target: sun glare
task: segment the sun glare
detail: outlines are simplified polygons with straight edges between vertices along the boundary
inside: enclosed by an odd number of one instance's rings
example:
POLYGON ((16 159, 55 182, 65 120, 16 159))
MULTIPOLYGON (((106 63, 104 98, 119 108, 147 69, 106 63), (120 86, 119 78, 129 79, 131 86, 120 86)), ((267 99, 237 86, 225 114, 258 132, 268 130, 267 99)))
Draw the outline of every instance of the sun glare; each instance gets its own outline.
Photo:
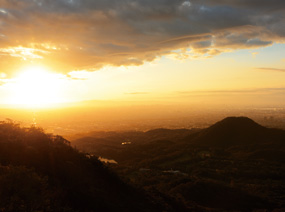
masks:
POLYGON ((64 101, 61 95, 62 88, 61 79, 59 75, 48 71, 43 67, 33 66, 35 67, 29 67, 22 70, 14 80, 11 98, 9 102, 14 105, 28 107, 32 108, 35 107, 48 107, 53 105, 57 103, 61 103, 64 101))

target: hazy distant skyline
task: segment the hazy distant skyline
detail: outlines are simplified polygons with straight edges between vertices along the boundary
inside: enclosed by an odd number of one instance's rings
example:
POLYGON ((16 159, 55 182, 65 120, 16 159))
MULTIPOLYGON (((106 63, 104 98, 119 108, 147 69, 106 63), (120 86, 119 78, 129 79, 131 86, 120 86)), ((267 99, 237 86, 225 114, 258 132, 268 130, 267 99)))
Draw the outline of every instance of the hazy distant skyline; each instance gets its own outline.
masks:
POLYGON ((0 104, 25 104, 31 106, 65 102, 72 102, 88 100, 126 100, 150 102, 155 101, 166 102, 215 104, 219 103, 232 104, 285 104, 285 2, 281 0, 232 0, 228 1, 220 0, 203 1, 199 0, 158 0, 154 1, 142 0, 101 0, 97 1, 87 0, 17 0, 0 0, 0 104))

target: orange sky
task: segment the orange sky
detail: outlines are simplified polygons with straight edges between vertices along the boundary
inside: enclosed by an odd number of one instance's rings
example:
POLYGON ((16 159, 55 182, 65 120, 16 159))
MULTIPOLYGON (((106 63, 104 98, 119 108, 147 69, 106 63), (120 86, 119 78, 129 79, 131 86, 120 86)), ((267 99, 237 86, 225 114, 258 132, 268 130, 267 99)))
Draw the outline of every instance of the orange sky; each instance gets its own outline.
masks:
POLYGON ((116 1, 66 0, 50 1, 38 0, 16 1, 0 0, 0 104, 18 105, 28 107, 46 107, 56 103, 73 102, 88 100, 116 100, 120 101, 163 102, 218 104, 285 104, 285 48, 284 41, 285 1, 251 1, 202 1, 198 0, 188 1, 146 1, 138 0, 116 1))

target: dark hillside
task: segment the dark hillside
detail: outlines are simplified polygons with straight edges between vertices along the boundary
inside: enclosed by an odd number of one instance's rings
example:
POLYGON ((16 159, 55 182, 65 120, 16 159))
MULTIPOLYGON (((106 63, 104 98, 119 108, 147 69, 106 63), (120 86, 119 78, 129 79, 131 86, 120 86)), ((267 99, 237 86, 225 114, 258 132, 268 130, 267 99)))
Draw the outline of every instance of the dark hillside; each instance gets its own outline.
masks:
POLYGON ((70 146, 68 141, 61 137, 49 134, 45 134, 42 130, 34 127, 28 128, 22 128, 18 125, 13 123, 1 122, 0 125, 0 205, 1 211, 159 211, 163 209, 150 202, 148 196, 143 193, 124 183, 95 157, 88 157, 70 146))

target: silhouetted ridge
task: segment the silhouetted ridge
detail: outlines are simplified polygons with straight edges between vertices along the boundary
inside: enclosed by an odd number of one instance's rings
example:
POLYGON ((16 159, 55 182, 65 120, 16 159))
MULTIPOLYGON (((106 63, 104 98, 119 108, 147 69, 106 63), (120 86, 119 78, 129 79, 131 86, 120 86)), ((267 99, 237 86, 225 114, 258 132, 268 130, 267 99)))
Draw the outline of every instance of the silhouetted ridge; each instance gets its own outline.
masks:
POLYGON ((270 134, 268 129, 258 124, 252 120, 246 117, 227 117, 204 130, 196 136, 193 140, 198 144, 209 145, 213 145, 227 147, 235 145, 246 144, 254 144, 268 141, 270 134))
POLYGON ((260 125, 251 119, 247 117, 228 117, 216 123, 209 128, 214 128, 216 129, 220 127, 221 128, 238 128, 242 130, 246 130, 248 129, 252 130, 255 129, 259 129, 263 128, 264 130, 264 127, 260 125))
POLYGON ((35 127, 27 128, 23 128, 12 122, 0 122, 0 205, 1 211, 109 211, 157 211, 156 205, 152 203, 147 195, 123 182, 94 156, 84 154, 75 149, 70 146, 69 142, 62 137, 44 133, 41 129, 35 127))

